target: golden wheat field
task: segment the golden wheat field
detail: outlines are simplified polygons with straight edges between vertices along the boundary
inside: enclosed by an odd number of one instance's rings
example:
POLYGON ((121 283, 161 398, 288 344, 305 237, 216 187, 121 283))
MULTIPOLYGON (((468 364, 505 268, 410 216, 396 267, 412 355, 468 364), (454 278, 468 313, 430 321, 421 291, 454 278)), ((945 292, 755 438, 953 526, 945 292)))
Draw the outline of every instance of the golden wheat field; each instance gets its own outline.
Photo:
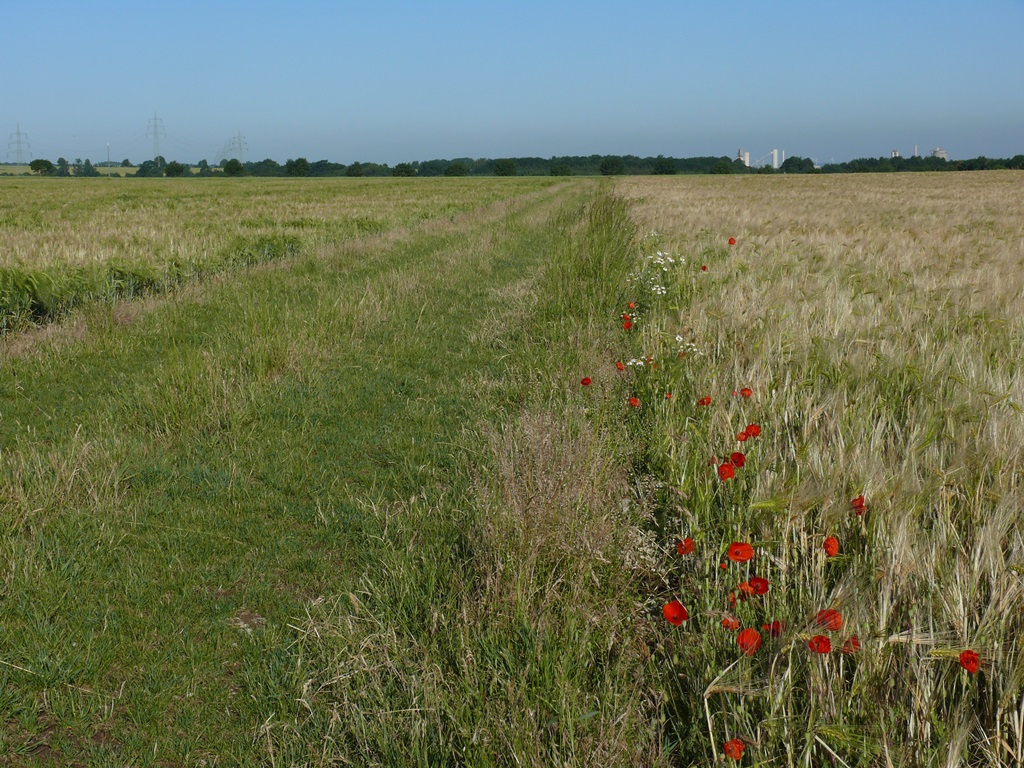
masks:
POLYGON ((681 681, 671 685, 680 709, 705 720, 690 749, 709 758, 749 751, 766 764, 1020 765, 1024 755, 1024 174, 1010 173, 625 179, 617 183, 647 238, 647 271, 675 281, 669 309, 648 321, 643 342, 655 353, 686 349, 686 363, 648 375, 664 389, 687 387, 700 408, 657 412, 652 425, 655 477, 672 490, 661 534, 669 556, 675 539, 691 538, 711 549, 695 568, 670 555, 657 570, 664 601, 672 596, 714 620, 699 632, 671 633, 662 641, 681 681), (759 555, 740 572, 720 555, 729 541, 754 542, 759 555), (764 633, 765 647, 751 661, 738 654, 732 628, 764 633), (746 600, 755 575, 768 593, 746 600), (752 421, 762 429, 756 442, 743 432, 752 421), (823 631, 825 610, 842 618, 823 631), (723 461, 731 466, 723 480, 714 471, 723 461))

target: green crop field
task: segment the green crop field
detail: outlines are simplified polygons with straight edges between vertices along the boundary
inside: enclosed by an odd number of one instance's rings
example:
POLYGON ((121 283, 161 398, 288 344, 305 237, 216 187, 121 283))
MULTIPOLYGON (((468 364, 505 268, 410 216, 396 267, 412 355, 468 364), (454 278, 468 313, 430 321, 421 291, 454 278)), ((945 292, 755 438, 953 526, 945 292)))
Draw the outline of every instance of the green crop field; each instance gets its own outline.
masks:
POLYGON ((0 179, 0 766, 649 765, 1019 766, 1024 755, 1024 176, 1014 171, 931 175, 452 179, 232 179, 184 180, 0 179))

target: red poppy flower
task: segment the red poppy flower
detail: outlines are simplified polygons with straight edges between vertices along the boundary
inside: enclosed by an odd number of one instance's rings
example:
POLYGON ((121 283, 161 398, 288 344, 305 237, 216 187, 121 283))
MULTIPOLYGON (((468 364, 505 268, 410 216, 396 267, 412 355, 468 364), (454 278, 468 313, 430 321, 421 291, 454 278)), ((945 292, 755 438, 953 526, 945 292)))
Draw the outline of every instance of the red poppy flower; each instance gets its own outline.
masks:
POLYGON ((641 404, 640 400, 634 396, 630 397, 628 401, 629 405, 635 408, 639 408, 641 404))
POLYGON ((831 631, 838 631, 842 629, 843 623, 842 615, 838 611, 831 609, 827 609, 819 611, 814 622, 819 626, 823 627, 831 631))
POLYGON ((743 468, 745 461, 745 455, 741 452, 735 452, 731 453, 730 458, 731 462, 737 467, 743 468))
POLYGON ((693 553, 695 550, 695 544, 692 538, 687 537, 677 542, 677 554, 681 556, 687 555, 693 553))
POLYGON ((582 386, 589 386, 592 382, 592 380, 588 377, 583 377, 580 382, 582 386))
POLYGON ((721 480, 724 481, 735 478, 735 467, 730 463, 723 463, 718 468, 718 474, 721 480))
POLYGON ((959 656, 959 663, 969 674, 976 674, 980 666, 980 659, 978 653, 969 649, 962 652, 959 656))
POLYGON ((624 371, 625 369, 625 364, 620 361, 616 361, 615 365, 618 371, 624 371))
POLYGON ((751 388, 742 388, 740 391, 741 396, 745 398, 751 397, 753 393, 751 388))
POLYGON ((864 495, 861 495, 851 500, 851 507, 858 516, 863 515, 866 508, 864 495))
POLYGON ((672 394, 670 392, 666 392, 665 394, 665 398, 666 400, 670 400, 672 398, 672 394))
POLYGON ((741 759, 745 748, 745 743, 739 738, 728 740, 723 746, 723 750, 726 756, 737 761, 741 759))
POLYGON ((727 553, 727 557, 734 562, 740 563, 747 562, 754 557, 754 549, 749 543, 737 542, 732 542, 727 553))
POLYGON ((633 323, 629 320, 625 320, 622 325, 623 329, 628 330, 629 330, 633 327, 633 323))
POLYGON ((739 629, 740 623, 738 619, 731 616, 727 616, 721 620, 721 624, 723 628, 734 631, 739 629))
POLYGON ((744 442, 748 439, 748 435, 745 431, 737 434, 737 440, 740 442, 744 442))
POLYGON ((831 643, 828 637, 821 635, 817 635, 808 640, 808 646, 811 651, 820 654, 828 654, 831 650, 831 643))
POLYGON ((756 629, 748 628, 741 631, 737 636, 737 642, 741 650, 745 655, 750 656, 754 655, 762 643, 762 636, 756 629))
POLYGON ((744 597, 748 595, 752 595, 756 593, 756 591, 752 585, 749 582, 745 581, 738 584, 738 589, 742 592, 744 597))
POLYGON ((697 401, 698 406, 707 406, 711 404, 712 400, 710 396, 704 396, 697 401))
POLYGON ((839 551, 839 540, 834 536, 829 535, 824 541, 823 547, 828 557, 834 557, 838 555, 839 551))
POLYGON ((762 626, 764 630, 769 633, 770 637, 775 638, 780 637, 784 628, 784 623, 778 620, 774 620, 769 624, 767 623, 762 626))
POLYGON ((728 564, 724 561, 720 563, 719 568, 724 570, 728 568, 728 564))
POLYGON ((663 605, 663 614, 666 620, 675 626, 680 626, 684 621, 688 620, 688 613, 685 607, 677 600, 673 600, 663 605))
POLYGON ((731 394, 734 397, 738 396, 738 392, 735 390, 733 390, 731 394))
POLYGON ((636 305, 635 302, 629 302, 628 307, 630 310, 635 309, 636 305))
POLYGON ((631 315, 627 313, 625 313, 621 315, 622 319, 622 320, 627 321, 631 320, 631 315))
POLYGON ((851 655, 859 651, 861 646, 859 639, 856 635, 853 635, 847 639, 842 648, 843 654, 851 655))
POLYGON ((749 583, 756 595, 765 595, 769 590, 769 581, 762 577, 755 576, 749 579, 749 583))
POLYGON ((728 239, 728 243, 731 247, 732 246, 736 244, 736 240, 733 236, 728 239))
POLYGON ((756 424, 751 424, 746 427, 746 433, 751 437, 759 437, 761 432, 761 428, 756 424))
POLYGON ((701 270, 706 272, 708 269, 707 265, 702 265, 701 268, 701 270))

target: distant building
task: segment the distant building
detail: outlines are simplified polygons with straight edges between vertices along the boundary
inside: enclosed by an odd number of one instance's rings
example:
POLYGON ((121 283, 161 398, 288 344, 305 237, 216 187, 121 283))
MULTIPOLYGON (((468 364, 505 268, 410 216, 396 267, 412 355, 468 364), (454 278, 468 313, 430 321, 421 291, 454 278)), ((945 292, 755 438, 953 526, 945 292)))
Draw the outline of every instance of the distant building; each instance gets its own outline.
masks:
POLYGON ((944 160, 948 160, 948 155, 946 151, 940 147, 936 147, 930 152, 931 157, 933 157, 944 160))
POLYGON ((899 150, 895 149, 894 148, 891 152, 891 158, 895 159, 901 157, 899 150))

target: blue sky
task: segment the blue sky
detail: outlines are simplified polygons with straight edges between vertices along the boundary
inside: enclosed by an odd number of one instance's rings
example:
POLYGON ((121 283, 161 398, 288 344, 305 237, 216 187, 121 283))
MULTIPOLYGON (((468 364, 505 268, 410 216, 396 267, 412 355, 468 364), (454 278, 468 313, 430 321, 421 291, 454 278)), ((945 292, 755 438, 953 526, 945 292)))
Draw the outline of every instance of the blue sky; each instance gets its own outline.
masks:
POLYGON ((733 155, 742 147, 755 161, 775 149, 825 162, 943 147, 954 158, 1024 154, 1024 0, 875 2, 688 0, 499 2, 302 1, 0 0, 4 30, 0 59, 0 132, 8 141, 5 160, 13 161, 17 125, 24 135, 22 149, 34 157, 104 160, 129 158, 137 162, 153 156, 153 140, 146 130, 155 112, 161 122, 160 152, 169 159, 215 162, 231 138, 242 133, 248 159, 398 162, 439 158, 618 154, 687 156, 733 155))

